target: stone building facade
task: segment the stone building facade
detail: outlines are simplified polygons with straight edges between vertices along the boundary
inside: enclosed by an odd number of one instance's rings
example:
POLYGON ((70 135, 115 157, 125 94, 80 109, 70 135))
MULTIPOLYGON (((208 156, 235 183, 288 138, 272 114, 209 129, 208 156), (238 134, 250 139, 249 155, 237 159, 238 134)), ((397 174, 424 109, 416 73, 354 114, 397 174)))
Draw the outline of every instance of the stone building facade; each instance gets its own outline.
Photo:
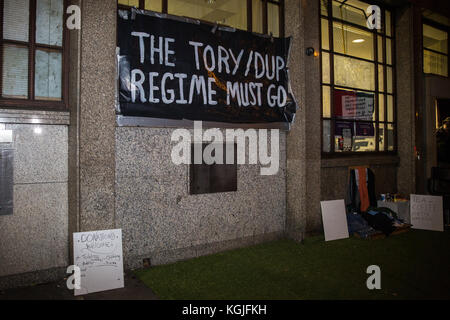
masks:
POLYGON ((258 165, 238 165, 237 192, 196 195, 189 195, 189 166, 176 166, 171 161, 171 134, 176 128, 119 126, 116 120, 116 84, 117 0, 74 0, 66 2, 81 7, 81 30, 68 30, 66 70, 68 74, 67 110, 0 105, 0 129, 13 130, 14 168, 14 213, 0 217, 0 288, 46 281, 61 277, 72 260, 71 251, 72 232, 122 228, 125 269, 141 268, 143 259, 149 258, 153 266, 286 237, 299 241, 322 230, 320 200, 344 199, 349 166, 368 165, 375 172, 377 193, 396 192, 407 194, 426 191, 424 183, 433 165, 433 142, 430 136, 418 137, 417 125, 432 127, 435 116, 433 105, 436 98, 449 98, 449 78, 423 74, 422 21, 424 9, 449 14, 448 5, 439 2, 409 1, 393 1, 376 2, 381 6, 387 6, 392 13, 395 46, 396 152, 379 153, 375 152, 325 156, 322 151, 322 117, 321 56, 306 56, 306 49, 310 47, 321 53, 321 0, 284 0, 283 7, 285 36, 292 36, 293 42, 289 64, 292 89, 298 101, 299 107, 292 130, 280 132, 280 170, 275 176, 260 176, 258 165), (414 146, 423 156, 419 161, 414 146))

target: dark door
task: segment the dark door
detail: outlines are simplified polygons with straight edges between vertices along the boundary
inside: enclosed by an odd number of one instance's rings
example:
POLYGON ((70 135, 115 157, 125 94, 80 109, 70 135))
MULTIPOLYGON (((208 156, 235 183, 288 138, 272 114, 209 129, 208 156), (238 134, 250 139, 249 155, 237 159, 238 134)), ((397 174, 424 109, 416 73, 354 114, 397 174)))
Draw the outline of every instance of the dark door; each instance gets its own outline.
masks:
POLYGON ((437 128, 436 139, 438 166, 441 167, 450 167, 450 99, 437 99, 437 128))

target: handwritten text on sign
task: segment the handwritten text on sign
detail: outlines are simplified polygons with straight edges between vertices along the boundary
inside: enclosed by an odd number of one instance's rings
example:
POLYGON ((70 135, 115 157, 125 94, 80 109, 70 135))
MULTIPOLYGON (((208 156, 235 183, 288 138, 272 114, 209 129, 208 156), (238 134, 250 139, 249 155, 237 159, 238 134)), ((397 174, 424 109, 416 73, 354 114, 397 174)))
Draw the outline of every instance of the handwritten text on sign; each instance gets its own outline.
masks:
POLYGON ((181 21, 132 9, 132 11, 120 11, 118 28, 119 36, 119 71, 120 81, 119 100, 122 114, 130 116, 147 116, 163 118, 179 118, 228 122, 291 122, 296 109, 296 104, 290 91, 287 67, 290 38, 266 38, 244 31, 218 28, 212 33, 213 27, 204 23, 181 21))
POLYGON ((410 204, 410 209, 411 223, 415 229, 420 229, 436 231, 444 231, 443 224, 443 201, 442 197, 438 196, 411 195, 410 204))
POLYGON ((120 228, 113 230, 109 230, 75 233, 73 234, 74 252, 74 264, 80 268, 81 274, 81 290, 75 290, 75 295, 80 295, 124 287, 123 266, 122 239, 122 233, 120 228))

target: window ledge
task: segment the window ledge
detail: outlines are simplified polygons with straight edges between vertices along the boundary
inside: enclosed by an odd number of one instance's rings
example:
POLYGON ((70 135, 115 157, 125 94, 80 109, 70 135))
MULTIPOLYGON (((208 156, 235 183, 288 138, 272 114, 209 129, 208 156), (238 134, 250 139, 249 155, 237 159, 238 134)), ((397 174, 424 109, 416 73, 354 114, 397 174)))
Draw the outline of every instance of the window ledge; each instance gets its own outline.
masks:
MULTIPOLYGON (((185 119, 181 120, 159 118, 143 117, 116 115, 116 125, 119 127, 138 127, 161 128, 194 128, 194 121, 185 119)), ((241 128, 264 129, 278 129, 282 131, 290 131, 290 124, 283 122, 255 123, 230 123, 222 122, 202 121, 202 128, 224 128, 222 129, 230 128, 241 128)))
POLYGON ((70 113, 66 111, 50 111, 28 110, 6 109, 0 108, 0 123, 7 124, 34 124, 57 125, 70 125, 70 113))
POLYGON ((353 157, 344 157, 324 159, 321 160, 321 167, 324 168, 345 167, 356 166, 375 166, 380 165, 397 166, 399 162, 399 157, 396 155, 362 155, 358 157, 353 156, 353 157))

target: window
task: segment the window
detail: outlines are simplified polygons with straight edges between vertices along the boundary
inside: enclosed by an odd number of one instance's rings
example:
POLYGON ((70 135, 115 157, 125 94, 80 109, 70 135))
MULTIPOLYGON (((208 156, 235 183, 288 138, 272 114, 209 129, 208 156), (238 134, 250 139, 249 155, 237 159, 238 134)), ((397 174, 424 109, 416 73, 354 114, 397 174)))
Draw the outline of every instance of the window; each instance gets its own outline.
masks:
POLYGON ((64 22, 64 0, 0 0, 0 22, 2 26, 2 31, 0 37, 0 72, 1 76, 0 87, 0 106, 7 106, 34 107, 56 109, 64 109, 67 85, 67 72, 65 72, 65 53, 64 44, 66 40, 64 22))
POLYGON ((284 37, 284 0, 184 0, 118 0, 119 6, 132 6, 148 10, 167 13, 179 16, 184 16, 197 19, 204 21, 233 27, 238 29, 251 31, 259 33, 272 34, 277 37, 284 37))
POLYGON ((163 12, 163 1, 159 0, 118 0, 118 4, 122 6, 136 7, 138 8, 159 12, 163 12))
POLYGON ((449 68, 448 63, 448 33, 444 27, 439 28, 434 25, 427 24, 423 24, 423 57, 424 73, 438 75, 448 77, 449 68))
POLYGON ((322 112, 322 151, 324 155, 339 154, 348 154, 364 152, 396 152, 396 127, 394 67, 394 35, 391 11, 382 9, 382 26, 381 30, 367 28, 367 21, 366 10, 370 4, 361 1, 351 0, 343 1, 319 0, 321 7, 320 14, 321 24, 322 112))

